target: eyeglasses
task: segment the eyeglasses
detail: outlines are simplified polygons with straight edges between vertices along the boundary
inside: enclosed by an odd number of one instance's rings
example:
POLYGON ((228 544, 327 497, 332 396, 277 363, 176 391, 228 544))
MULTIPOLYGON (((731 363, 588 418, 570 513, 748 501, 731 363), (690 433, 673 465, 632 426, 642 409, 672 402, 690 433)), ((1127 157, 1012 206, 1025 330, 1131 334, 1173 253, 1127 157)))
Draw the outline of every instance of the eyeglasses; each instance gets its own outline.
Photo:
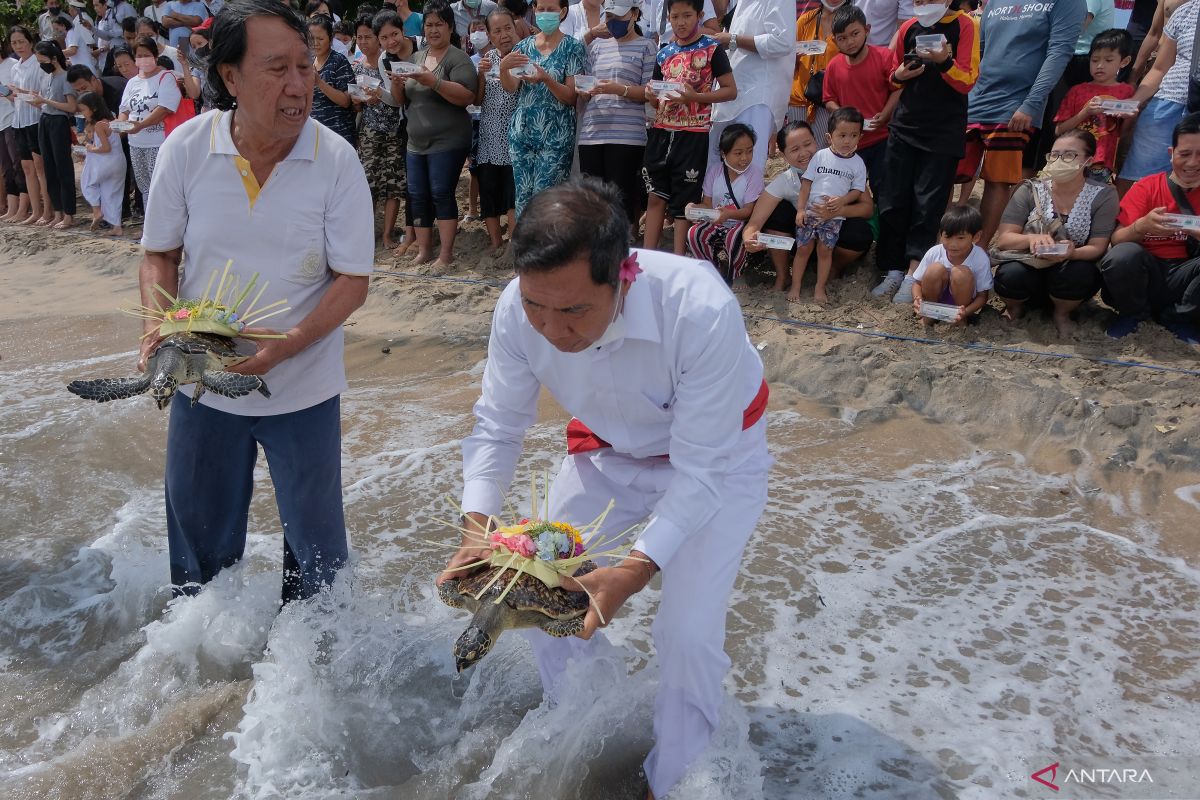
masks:
POLYGON ((1073 163, 1078 157, 1087 157, 1072 151, 1061 152, 1055 151, 1050 151, 1046 156, 1047 163, 1060 160, 1064 163, 1069 164, 1073 163))

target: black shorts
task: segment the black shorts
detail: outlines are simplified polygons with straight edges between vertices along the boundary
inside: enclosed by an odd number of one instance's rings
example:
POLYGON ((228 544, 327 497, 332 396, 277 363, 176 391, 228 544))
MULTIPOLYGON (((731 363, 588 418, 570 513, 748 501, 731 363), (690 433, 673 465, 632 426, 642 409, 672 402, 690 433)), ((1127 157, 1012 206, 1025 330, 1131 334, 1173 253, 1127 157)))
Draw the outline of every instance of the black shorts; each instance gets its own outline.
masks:
POLYGON ((474 172, 479 182, 479 201, 481 217, 485 219, 502 217, 515 207, 515 189, 512 165, 497 165, 480 163, 475 166, 474 172))
POLYGON ((19 156, 22 161, 31 161, 34 154, 41 155, 39 140, 39 125, 35 123, 34 125, 16 129, 17 140, 19 149, 19 156))
MULTIPOLYGON (((860 218, 848 218, 843 221, 836 246, 857 253, 864 253, 869 250, 873 240, 872 232, 868 220, 860 218)), ((796 228, 795 220, 797 212, 794 204, 781 199, 763 225, 763 231, 777 231, 783 235, 794 236, 796 228)))
POLYGON ((687 204, 699 202, 702 197, 703 182, 707 166, 709 137, 708 132, 674 131, 652 128, 648 132, 648 139, 644 158, 643 175, 648 193, 666 199, 668 212, 675 217, 682 217, 687 204))

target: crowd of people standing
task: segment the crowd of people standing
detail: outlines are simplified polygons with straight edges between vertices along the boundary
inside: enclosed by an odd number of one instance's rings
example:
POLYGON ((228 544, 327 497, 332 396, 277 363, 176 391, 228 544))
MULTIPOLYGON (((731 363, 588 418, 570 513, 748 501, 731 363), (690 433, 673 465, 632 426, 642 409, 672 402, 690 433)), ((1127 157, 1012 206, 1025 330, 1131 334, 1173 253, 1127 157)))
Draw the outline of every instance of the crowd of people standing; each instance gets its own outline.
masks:
MULTIPOLYGON (((1119 335, 1152 316, 1190 340, 1200 316, 1200 281, 1186 279, 1196 227, 1185 162, 1193 144, 1189 104, 1199 2, 1137 4, 1125 30, 1114 26, 1114 0, 1075 0, 1017 5, 971 0, 786 0, 584 0, 572 6, 567 0, 431 0, 415 11, 406 0, 350 8, 340 0, 313 0, 304 6, 313 58, 312 117, 356 147, 382 215, 381 244, 441 269, 450 266, 463 216, 455 193, 465 166, 471 174, 470 218, 481 217, 496 251, 533 195, 579 172, 613 183, 644 246, 655 249, 669 227, 669 248, 711 260, 733 284, 750 254, 769 248, 778 288, 799 303, 810 258, 816 262, 813 300, 827 304, 841 268, 874 247, 879 277, 873 296, 919 307, 933 299, 919 266, 947 233, 942 219, 982 181, 976 244, 992 263, 993 276, 977 281, 964 310, 989 291, 998 294, 1011 321, 1042 305, 1065 335, 1077 308, 1099 293, 1121 314, 1109 330, 1119 335), (767 159, 775 151, 786 161, 785 173, 767 181, 767 159), (1125 304, 1130 279, 1140 286, 1141 304, 1125 304)), ((91 17, 83 0, 50 0, 35 24, 6 30, 0 67, 4 221, 66 229, 76 224, 74 157, 83 161, 80 189, 92 212, 92 226, 119 234, 152 186, 156 153, 172 130, 213 105, 205 95, 212 20, 223 4, 186 0, 151 1, 140 13, 127 1, 95 0, 91 17)))

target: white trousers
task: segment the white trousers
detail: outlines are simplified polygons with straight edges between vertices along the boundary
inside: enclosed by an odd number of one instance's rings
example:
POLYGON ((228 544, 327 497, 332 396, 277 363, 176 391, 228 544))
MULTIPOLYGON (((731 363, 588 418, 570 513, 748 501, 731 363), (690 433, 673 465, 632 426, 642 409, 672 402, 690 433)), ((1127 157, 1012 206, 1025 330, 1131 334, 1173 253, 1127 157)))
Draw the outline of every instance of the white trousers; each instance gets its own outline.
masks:
MULTIPOLYGON (((663 569, 661 598, 652 628, 661 673, 653 719, 655 744, 643 765, 655 797, 664 797, 706 747, 718 722, 718 713, 723 698, 722 681, 731 663, 724 651, 725 625, 729 597, 746 542, 756 527, 767 500, 767 477, 771 463, 766 444, 766 418, 742 434, 738 459, 726 477, 719 512, 701 529, 693 532, 663 569)), ((612 499, 616 503, 599 533, 607 539, 647 519, 675 474, 672 465, 664 459, 637 459, 606 449, 565 458, 550 490, 550 518, 582 526, 597 517, 612 499)), ((523 631, 532 646, 545 692, 553 698, 556 681, 572 658, 587 658, 601 639, 554 638, 537 629, 523 631)))
POLYGON ((757 104, 744 109, 733 119, 712 123, 709 135, 709 149, 708 168, 720 159, 719 145, 721 134, 727 126, 735 122, 746 124, 756 133, 756 140, 752 160, 752 166, 760 175, 765 169, 769 143, 777 132, 772 111, 766 104, 757 104))

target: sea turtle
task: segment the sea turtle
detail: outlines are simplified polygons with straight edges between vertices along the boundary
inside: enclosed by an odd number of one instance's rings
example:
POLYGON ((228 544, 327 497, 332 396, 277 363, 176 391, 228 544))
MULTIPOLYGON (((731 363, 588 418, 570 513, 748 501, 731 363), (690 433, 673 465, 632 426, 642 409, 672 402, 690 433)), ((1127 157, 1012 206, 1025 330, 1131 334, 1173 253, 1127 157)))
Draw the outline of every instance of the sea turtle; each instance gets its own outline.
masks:
POLYGON ((127 378, 76 380, 68 384, 67 390, 83 398, 100 402, 127 398, 150 391, 160 410, 169 404, 179 385, 197 384, 191 402, 194 406, 205 389, 229 398, 238 398, 256 390, 266 397, 272 396, 260 376, 229 373, 224 369, 246 360, 247 355, 237 352, 231 338, 209 333, 183 331, 168 335, 148 358, 146 370, 141 376, 127 378))
MULTIPOLYGON (((513 579, 516 570, 495 566, 460 578, 453 578, 438 586, 440 599, 450 606, 474 611, 474 617, 455 643, 453 649, 457 671, 462 672, 485 656, 503 631, 510 629, 536 627, 555 637, 572 636, 582 631, 589 600, 587 593, 549 587, 533 575, 523 572, 499 605, 495 601, 513 579), (498 571, 503 573, 477 600, 475 596, 496 576, 498 571)), ((598 568, 594 561, 584 561, 574 574, 577 578, 598 568)))

